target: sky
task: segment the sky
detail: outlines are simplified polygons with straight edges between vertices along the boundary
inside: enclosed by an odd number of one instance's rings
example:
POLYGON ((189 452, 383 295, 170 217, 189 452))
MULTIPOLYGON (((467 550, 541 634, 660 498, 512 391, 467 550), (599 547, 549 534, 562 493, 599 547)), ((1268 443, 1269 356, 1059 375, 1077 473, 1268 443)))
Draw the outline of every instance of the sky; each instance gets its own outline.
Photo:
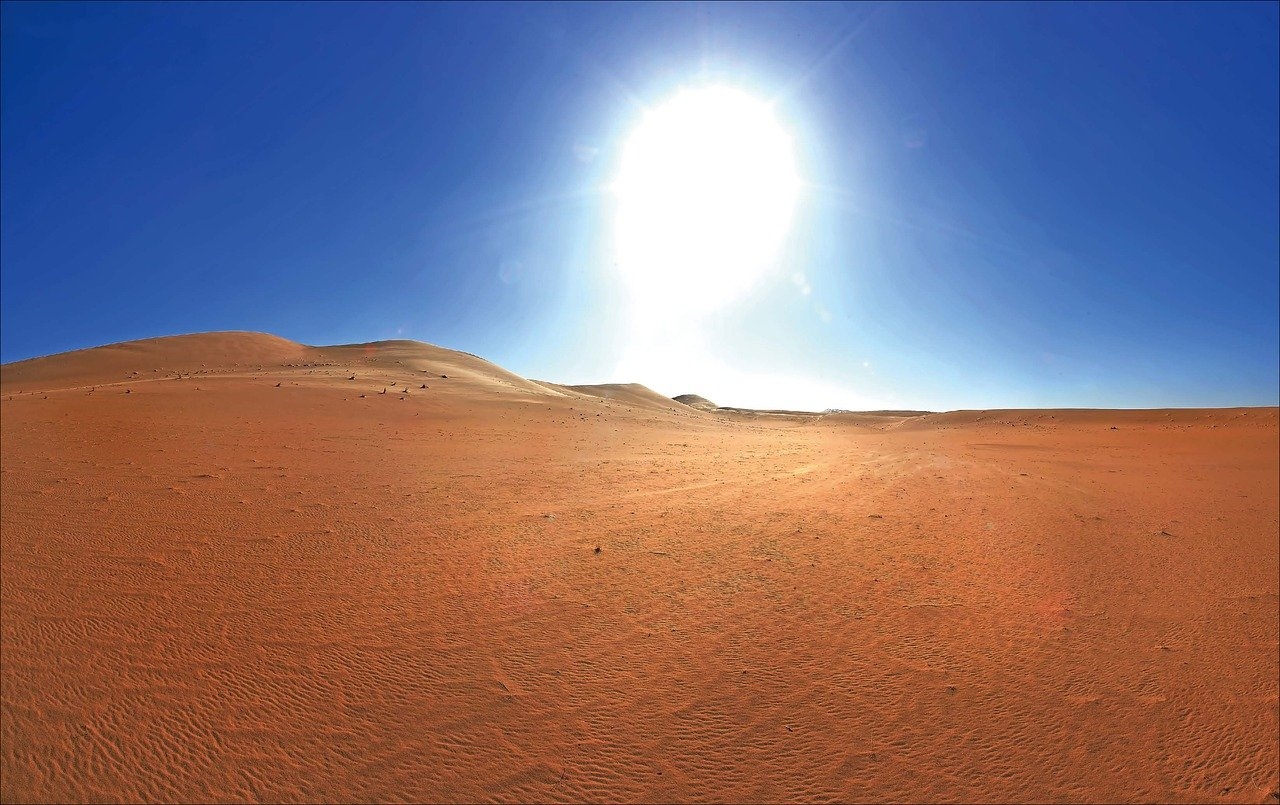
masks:
MULTIPOLYGON (((641 382, 667 395, 698 393, 724 405, 805 408, 1151 407, 1276 405, 1280 398, 1280 7, 1277 3, 863 4, 148 4, 4 3, 0 10, 0 357, 4 362, 136 338, 214 330, 261 330, 313 345, 410 338, 478 354, 523 376, 566 383, 641 382), (753 266, 722 299, 696 259, 676 270, 639 275, 618 231, 627 200, 618 177, 639 131, 683 94, 724 88, 759 101, 785 140, 799 185, 776 244, 749 249, 753 266), (655 279, 640 295, 634 277, 655 279)), ((735 271, 740 251, 727 251, 719 271, 735 271)))

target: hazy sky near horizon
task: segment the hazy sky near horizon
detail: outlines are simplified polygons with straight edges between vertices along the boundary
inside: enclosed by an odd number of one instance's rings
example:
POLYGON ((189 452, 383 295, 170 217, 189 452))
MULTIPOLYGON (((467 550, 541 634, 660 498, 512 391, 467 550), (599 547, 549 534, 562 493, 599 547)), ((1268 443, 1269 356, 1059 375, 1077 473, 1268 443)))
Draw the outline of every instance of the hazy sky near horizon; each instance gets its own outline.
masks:
POLYGON ((524 376, 560 382, 638 381, 669 395, 694 392, 726 405, 860 408, 1113 407, 1276 405, 1280 396, 1280 4, 1240 4, 423 4, 4 4, 0 16, 0 360, 12 360, 136 338, 208 330, 259 330, 315 345, 409 337, 478 354, 524 376), (783 243, 747 291, 711 309, 669 316, 650 329, 660 360, 628 362, 641 312, 619 268, 617 180, 626 146, 642 119, 686 88, 729 87, 764 101, 788 138, 800 186, 783 243))

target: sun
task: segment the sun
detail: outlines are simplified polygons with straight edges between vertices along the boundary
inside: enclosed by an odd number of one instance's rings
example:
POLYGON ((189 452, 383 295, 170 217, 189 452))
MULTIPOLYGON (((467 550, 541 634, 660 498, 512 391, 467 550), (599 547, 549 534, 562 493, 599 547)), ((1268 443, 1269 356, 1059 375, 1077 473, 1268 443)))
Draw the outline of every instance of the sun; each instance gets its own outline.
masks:
POLYGON ((735 88, 715 86, 681 91, 663 105, 648 111, 625 145, 614 189, 617 195, 616 245, 619 269, 636 301, 672 308, 696 309, 713 307, 738 296, 755 284, 774 262, 789 229, 800 188, 791 139, 777 119, 771 105, 735 88))

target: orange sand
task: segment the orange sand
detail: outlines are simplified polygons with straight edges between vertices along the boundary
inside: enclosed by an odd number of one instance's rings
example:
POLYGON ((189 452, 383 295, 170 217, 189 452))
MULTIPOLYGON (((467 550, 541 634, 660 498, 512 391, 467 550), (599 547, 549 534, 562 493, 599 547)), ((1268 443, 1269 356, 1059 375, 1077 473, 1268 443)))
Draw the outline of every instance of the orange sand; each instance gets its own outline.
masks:
POLYGON ((0 550, 3 669, 0 796, 4 801, 127 800, 706 801, 861 800, 1277 802, 1278 776, 1278 410, 996 411, 925 415, 760 415, 690 408, 638 386, 572 388, 526 381, 472 356, 408 342, 316 349, 257 334, 210 334, 127 344, 7 365, 0 376, 0 550))

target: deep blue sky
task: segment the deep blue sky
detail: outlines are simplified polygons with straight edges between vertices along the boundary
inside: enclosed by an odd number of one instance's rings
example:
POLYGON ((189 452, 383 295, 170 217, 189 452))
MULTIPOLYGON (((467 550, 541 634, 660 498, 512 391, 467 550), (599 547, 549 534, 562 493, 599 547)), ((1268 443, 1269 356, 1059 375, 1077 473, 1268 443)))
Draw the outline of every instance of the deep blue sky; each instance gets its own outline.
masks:
POLYGON ((0 357, 5 361, 140 337, 217 329, 261 330, 316 344, 409 337, 479 354, 523 375, 565 382, 635 380, 669 393, 736 394, 721 404, 754 404, 740 387, 667 388, 662 377, 612 377, 625 335, 618 324, 624 300, 611 254, 611 180, 623 142, 643 111, 683 86, 719 81, 770 99, 792 132, 806 190, 794 225, 790 262, 704 329, 709 349, 739 371, 822 381, 833 397, 806 405, 924 407, 1276 405, 1280 386, 1280 103, 1277 4, 691 5, 5 4, 2 13, 0 125, 0 357))

